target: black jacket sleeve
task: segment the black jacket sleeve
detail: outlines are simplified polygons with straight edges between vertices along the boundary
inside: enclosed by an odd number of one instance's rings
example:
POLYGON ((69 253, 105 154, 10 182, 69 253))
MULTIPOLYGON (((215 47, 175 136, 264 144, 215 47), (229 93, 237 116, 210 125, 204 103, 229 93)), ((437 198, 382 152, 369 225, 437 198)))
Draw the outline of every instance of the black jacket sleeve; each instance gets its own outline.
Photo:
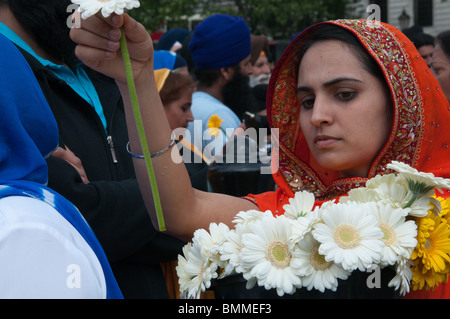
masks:
POLYGON ((152 225, 150 218, 144 204, 136 179, 128 179, 120 181, 99 181, 83 184, 77 171, 66 161, 51 156, 47 161, 49 169, 49 188, 55 188, 78 208, 92 228, 103 247, 110 261, 113 262, 133 256, 133 258, 148 263, 158 263, 176 259, 181 250, 184 242, 158 232, 152 225))

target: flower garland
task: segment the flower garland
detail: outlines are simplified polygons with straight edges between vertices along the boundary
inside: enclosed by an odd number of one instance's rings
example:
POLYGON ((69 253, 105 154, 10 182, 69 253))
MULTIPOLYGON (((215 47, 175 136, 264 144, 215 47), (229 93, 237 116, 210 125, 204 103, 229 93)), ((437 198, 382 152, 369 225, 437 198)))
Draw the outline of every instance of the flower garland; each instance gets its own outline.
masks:
POLYGON ((348 196, 333 200, 316 207, 314 195, 305 191, 296 193, 284 207, 285 214, 277 217, 270 211, 262 212, 254 210, 238 213, 234 219, 235 229, 229 229, 226 225, 211 223, 209 231, 202 229, 196 231, 192 242, 183 247, 183 256, 179 255, 177 271, 179 278, 181 296, 187 298, 199 298, 201 293, 211 287, 211 282, 235 274, 241 274, 247 281, 248 290, 256 285, 269 289, 275 289, 278 295, 292 294, 298 289, 317 290, 322 292, 326 290, 337 291, 338 279, 347 280, 354 270, 366 271, 374 265, 395 268, 395 276, 387 285, 403 296, 412 290, 431 289, 446 281, 450 270, 450 199, 435 197, 435 190, 450 189, 450 181, 430 174, 420 172, 403 163, 393 162, 387 166, 397 173, 375 177, 367 182, 366 186, 350 191, 348 196))

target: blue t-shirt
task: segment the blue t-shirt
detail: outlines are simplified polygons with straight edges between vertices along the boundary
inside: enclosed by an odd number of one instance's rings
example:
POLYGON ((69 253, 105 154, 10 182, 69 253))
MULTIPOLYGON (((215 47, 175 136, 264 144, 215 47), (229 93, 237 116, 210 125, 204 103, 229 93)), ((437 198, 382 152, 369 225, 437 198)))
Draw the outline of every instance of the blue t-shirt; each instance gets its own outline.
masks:
POLYGON ((237 128, 241 125, 241 121, 235 113, 231 109, 209 94, 199 91, 193 93, 191 109, 193 115, 194 121, 189 123, 188 127, 192 144, 194 144, 198 149, 203 151, 207 157, 211 158, 211 155, 218 155, 222 154, 222 149, 225 144, 236 128, 237 128), (220 129, 216 130, 217 135, 212 135, 209 133, 213 133, 208 126, 209 121, 215 114, 221 122, 220 125, 220 129))

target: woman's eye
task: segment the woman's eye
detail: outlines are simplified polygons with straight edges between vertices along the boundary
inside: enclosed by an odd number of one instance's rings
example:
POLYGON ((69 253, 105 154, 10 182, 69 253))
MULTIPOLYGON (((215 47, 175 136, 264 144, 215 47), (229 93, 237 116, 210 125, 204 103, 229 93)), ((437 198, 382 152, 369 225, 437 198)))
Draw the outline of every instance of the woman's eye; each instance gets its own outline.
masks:
POLYGON ((191 104, 186 104, 185 106, 184 104, 181 108, 184 113, 188 112, 190 110, 191 106, 191 104))
POLYGON ((339 99, 347 101, 352 99, 356 96, 356 92, 350 91, 344 91, 346 92, 341 92, 337 94, 337 96, 339 99))
POLYGON ((311 99, 303 99, 301 102, 301 107, 305 109, 312 109, 314 105, 314 99, 310 98, 311 99))

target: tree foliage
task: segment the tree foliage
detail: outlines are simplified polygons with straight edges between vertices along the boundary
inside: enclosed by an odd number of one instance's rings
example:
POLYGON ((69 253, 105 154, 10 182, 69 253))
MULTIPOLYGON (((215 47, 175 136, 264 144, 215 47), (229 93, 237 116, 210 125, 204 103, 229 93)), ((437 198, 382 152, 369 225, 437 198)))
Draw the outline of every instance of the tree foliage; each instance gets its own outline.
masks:
POLYGON ((203 18, 215 13, 228 13, 240 16, 246 20, 254 34, 266 34, 278 39, 288 39, 293 35, 314 23, 332 19, 349 18, 349 5, 356 0, 239 0, 226 1, 216 0, 141 0, 141 8, 133 10, 132 14, 150 30, 155 30, 164 21, 170 21, 169 27, 187 27, 186 22, 182 22, 187 16, 191 16, 198 12, 203 18))
POLYGON ((132 16, 140 22, 150 31, 155 31, 165 22, 170 22, 169 24, 171 28, 176 27, 187 27, 185 20, 186 18, 195 14, 198 10, 200 4, 204 0, 140 0, 141 7, 131 10, 130 15, 132 16))

